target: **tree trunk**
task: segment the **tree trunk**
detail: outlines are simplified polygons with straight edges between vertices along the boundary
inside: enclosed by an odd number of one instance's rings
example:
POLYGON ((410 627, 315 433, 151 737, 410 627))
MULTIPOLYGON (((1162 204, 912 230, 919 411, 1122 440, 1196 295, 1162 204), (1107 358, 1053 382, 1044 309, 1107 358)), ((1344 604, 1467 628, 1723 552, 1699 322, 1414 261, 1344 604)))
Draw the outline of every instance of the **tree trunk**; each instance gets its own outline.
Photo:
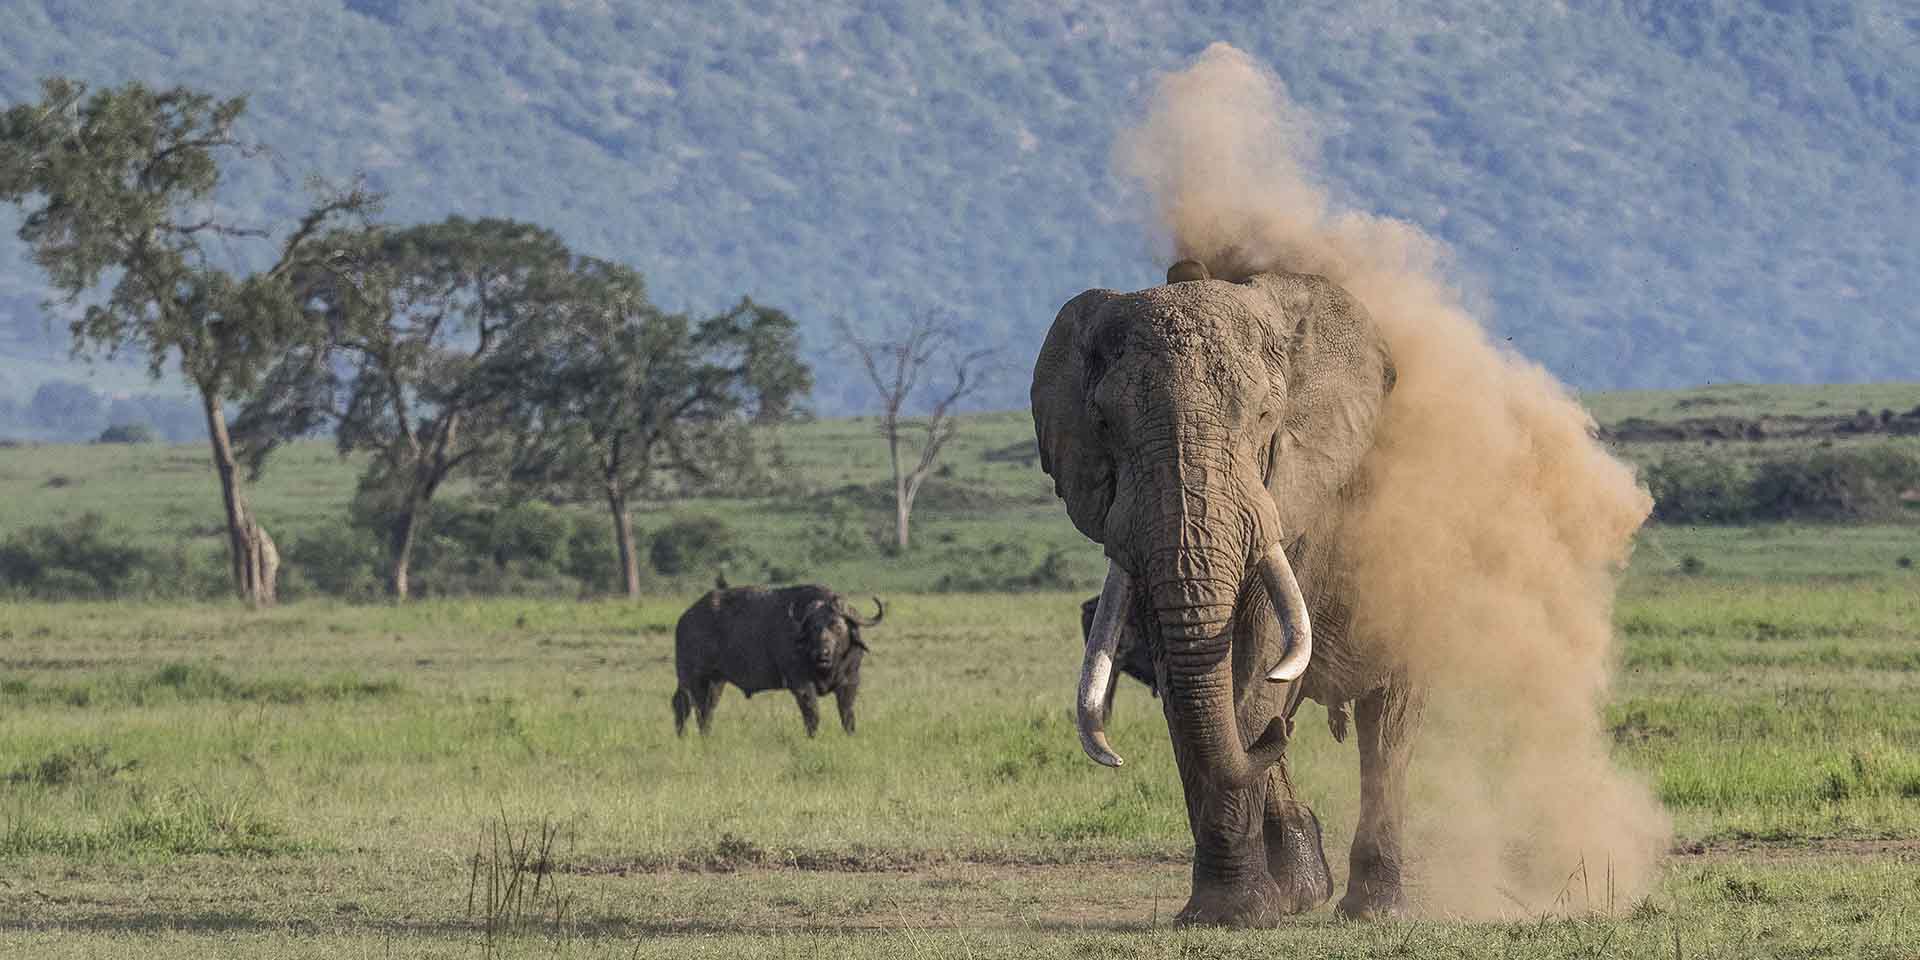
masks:
POLYGON ((624 491, 617 481, 609 481, 608 486, 608 503, 612 516, 622 580, 626 594, 631 599, 638 599, 640 595, 639 578, 634 546, 631 520, 624 491))
POLYGON ((409 597, 408 570, 420 513, 420 506, 410 498, 407 504, 391 519, 389 527, 389 572, 386 587, 388 595, 395 600, 404 601, 409 597))
POLYGON ((899 552, 904 553, 910 548, 910 503, 907 490, 907 479, 900 466, 898 446, 898 425, 889 421, 887 431, 890 459, 894 479, 896 508, 896 545, 899 552))
POLYGON ((273 606, 276 599, 276 582, 279 557, 273 541, 251 513, 245 498, 221 401, 215 392, 202 388, 203 410, 206 416, 214 466, 220 482, 228 537, 230 569, 237 594, 244 601, 255 607, 273 606))

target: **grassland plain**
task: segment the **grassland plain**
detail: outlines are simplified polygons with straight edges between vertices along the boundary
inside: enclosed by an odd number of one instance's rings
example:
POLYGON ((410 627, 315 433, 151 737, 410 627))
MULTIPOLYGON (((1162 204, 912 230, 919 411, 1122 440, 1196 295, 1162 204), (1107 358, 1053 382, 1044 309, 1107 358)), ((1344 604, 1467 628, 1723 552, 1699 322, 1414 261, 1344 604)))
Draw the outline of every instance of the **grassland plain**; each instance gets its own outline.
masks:
MULTIPOLYGON (((1124 688, 1113 734, 1138 760, 1116 773, 1079 757, 1067 705, 1077 663, 1077 593, 900 596, 874 637, 859 736, 805 738, 789 696, 724 697, 712 738, 675 740, 670 725, 670 627, 687 598, 591 603, 509 599, 370 608, 308 602, 261 614, 221 605, 8 604, 0 609, 0 950, 36 956, 458 956, 479 954, 592 956, 1055 956, 1235 956, 1250 950, 1332 956, 1674 956, 1676 935, 1683 956, 1912 956, 1920 939, 1920 592, 1890 564, 1882 574, 1809 583, 1655 573, 1633 575, 1619 609, 1624 665, 1606 717, 1622 762, 1647 778, 1676 817, 1675 851, 1660 887, 1644 899, 1608 898, 1603 865, 1572 864, 1561 903, 1516 904, 1510 921, 1342 924, 1323 912, 1269 933, 1161 930, 1184 896, 1187 838, 1179 789, 1156 705, 1138 686, 1124 688), (504 829, 549 866, 536 896, 521 888, 518 923, 488 923, 486 880, 504 829)), ((1354 814, 1355 761, 1307 710, 1294 753, 1306 797, 1321 812, 1338 876, 1354 814)), ((1444 863, 1418 863, 1420 884, 1447 883, 1444 863)), ((1444 811, 1425 810, 1415 832, 1446 830, 1444 811)))
MULTIPOLYGON (((655 504, 640 526, 691 515, 722 516, 775 563, 890 600, 887 623, 873 631, 858 737, 805 738, 790 696, 725 694, 711 739, 671 735, 671 625, 706 577, 652 580, 644 603, 522 597, 369 607, 310 600, 260 614, 221 604, 0 603, 0 957, 707 956, 1087 956, 1918 957, 1920 940, 1920 573, 1920 526, 1653 527, 1643 533, 1617 610, 1622 662, 1605 716, 1619 761, 1645 778, 1675 816, 1676 842, 1659 887, 1641 899, 1608 894, 1603 864, 1572 864, 1559 902, 1517 903, 1506 920, 1340 923, 1326 909, 1266 933, 1167 929, 1186 892, 1184 810, 1157 704, 1129 683, 1112 732, 1136 763, 1108 772, 1079 756, 1067 707, 1078 661, 1078 603, 1100 570, 1099 552, 1072 532, 1033 462, 1025 413, 973 417, 923 501, 912 563, 888 556, 861 537, 885 519, 884 452, 869 421, 820 421, 779 432, 782 485, 762 496, 655 504), (1022 578, 1048 552, 1058 552, 1071 590, 936 592, 1022 578)), ((197 447, 0 449, 0 532, 93 510, 129 539, 214 556, 218 505, 197 447)), ((1590 398, 1603 417, 1726 414, 1913 406, 1920 388, 1732 388, 1590 398)), ((356 467, 315 443, 288 449, 258 489, 259 510, 285 541, 343 518, 356 467)), ((1325 821, 1336 882, 1342 882, 1357 790, 1353 747, 1334 744, 1309 704, 1293 752, 1303 792, 1325 821)), ((1416 834, 1446 831, 1445 811, 1417 808, 1416 834)), ((1418 862, 1418 884, 1447 884, 1446 864, 1418 862)))

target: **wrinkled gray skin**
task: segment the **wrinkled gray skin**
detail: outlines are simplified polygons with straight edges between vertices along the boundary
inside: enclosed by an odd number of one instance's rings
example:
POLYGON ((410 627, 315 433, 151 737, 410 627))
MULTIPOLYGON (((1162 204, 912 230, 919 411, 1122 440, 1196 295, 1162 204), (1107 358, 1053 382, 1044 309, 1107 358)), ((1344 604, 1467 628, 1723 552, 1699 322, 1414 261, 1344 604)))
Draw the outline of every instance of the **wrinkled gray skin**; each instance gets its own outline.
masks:
MULTIPOLYGON (((1146 644, 1139 642, 1137 635, 1133 631, 1123 629, 1117 659, 1120 672, 1144 684, 1156 698, 1158 694, 1157 681, 1152 653, 1146 644)), ((1085 600, 1081 606, 1081 627, 1084 641, 1091 630, 1100 597, 1096 595, 1085 600)), ((1106 698, 1110 707, 1113 696, 1113 687, 1117 684, 1119 672, 1111 677, 1106 698)))
POLYGON ((1364 308, 1340 287, 1318 276, 1261 273, 1236 282, 1208 278, 1205 267, 1187 260, 1170 271, 1169 284, 1131 293, 1092 289, 1070 300, 1058 314, 1036 363, 1032 401, 1041 460, 1077 528, 1099 544, 1132 587, 1123 625, 1150 650, 1195 842, 1191 898, 1177 918, 1189 924, 1266 925, 1324 902, 1332 893, 1317 817, 1295 797, 1283 748, 1302 696, 1328 705, 1336 737, 1344 738, 1347 703, 1355 705, 1363 783, 1343 914, 1365 918, 1401 910, 1404 774, 1421 698, 1383 648, 1347 630, 1358 602, 1342 550, 1341 506, 1357 492, 1357 473, 1395 374, 1383 340, 1364 308), (1255 565, 1277 541, 1310 613, 1312 658, 1296 681, 1272 683, 1265 675, 1291 647, 1255 565))
POLYGON ((835 697, 843 730, 855 733, 854 703, 858 692, 860 663, 868 649, 861 630, 880 622, 885 609, 875 597, 876 615, 870 620, 859 617, 843 597, 825 587, 810 585, 779 588, 751 587, 722 588, 707 592, 680 617, 675 632, 675 655, 678 686, 672 698, 676 733, 683 736, 688 713, 695 713, 700 734, 709 733, 713 711, 725 683, 732 683, 748 695, 771 689, 789 690, 798 704, 808 737, 815 736, 819 721, 817 698, 830 693, 835 697))

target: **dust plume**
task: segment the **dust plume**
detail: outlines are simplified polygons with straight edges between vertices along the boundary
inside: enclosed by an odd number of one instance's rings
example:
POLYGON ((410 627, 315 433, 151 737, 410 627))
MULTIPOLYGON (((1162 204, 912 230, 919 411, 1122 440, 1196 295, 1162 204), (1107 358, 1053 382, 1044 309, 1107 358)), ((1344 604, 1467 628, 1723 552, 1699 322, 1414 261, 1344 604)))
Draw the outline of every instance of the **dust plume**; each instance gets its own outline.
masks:
POLYGON ((1189 69, 1160 78, 1140 125, 1122 135, 1113 158, 1118 172, 1143 186, 1168 261, 1192 256, 1229 279, 1268 269, 1324 274, 1356 295, 1383 328, 1399 373, 1366 468, 1370 491, 1351 506, 1346 531, 1362 593, 1354 636, 1385 645, 1430 691, 1410 773, 1410 897, 1425 913, 1484 916, 1609 908, 1622 908, 1650 888, 1671 824, 1647 787, 1612 765, 1600 716, 1614 659, 1611 617, 1616 578, 1651 503, 1629 469, 1592 440, 1590 416, 1544 369, 1495 344, 1443 278, 1444 248, 1408 222, 1336 209, 1309 169, 1316 149, 1309 117, 1289 102, 1277 77, 1231 46, 1215 43, 1189 69))

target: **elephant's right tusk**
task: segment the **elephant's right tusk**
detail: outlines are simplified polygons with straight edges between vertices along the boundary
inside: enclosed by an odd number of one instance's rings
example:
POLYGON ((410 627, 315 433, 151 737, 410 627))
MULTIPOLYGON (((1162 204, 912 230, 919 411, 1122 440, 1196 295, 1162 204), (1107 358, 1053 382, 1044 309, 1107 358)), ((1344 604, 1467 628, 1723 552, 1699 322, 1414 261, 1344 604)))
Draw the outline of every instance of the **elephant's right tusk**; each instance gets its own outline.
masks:
POLYGON ((1312 641, 1310 621, 1305 601, 1281 542, 1277 540, 1268 549, 1259 564, 1259 571, 1275 611, 1281 622, 1287 643, 1282 659, 1267 674, 1268 681, 1294 681, 1305 672, 1312 658, 1312 641))
POLYGON ((1091 759, 1106 766, 1119 767, 1125 762, 1109 746, 1105 732, 1106 706, 1110 691, 1121 626, 1131 605, 1131 583, 1129 575, 1111 560, 1107 575, 1086 641, 1085 654, 1076 703, 1076 721, 1082 748, 1091 759))

